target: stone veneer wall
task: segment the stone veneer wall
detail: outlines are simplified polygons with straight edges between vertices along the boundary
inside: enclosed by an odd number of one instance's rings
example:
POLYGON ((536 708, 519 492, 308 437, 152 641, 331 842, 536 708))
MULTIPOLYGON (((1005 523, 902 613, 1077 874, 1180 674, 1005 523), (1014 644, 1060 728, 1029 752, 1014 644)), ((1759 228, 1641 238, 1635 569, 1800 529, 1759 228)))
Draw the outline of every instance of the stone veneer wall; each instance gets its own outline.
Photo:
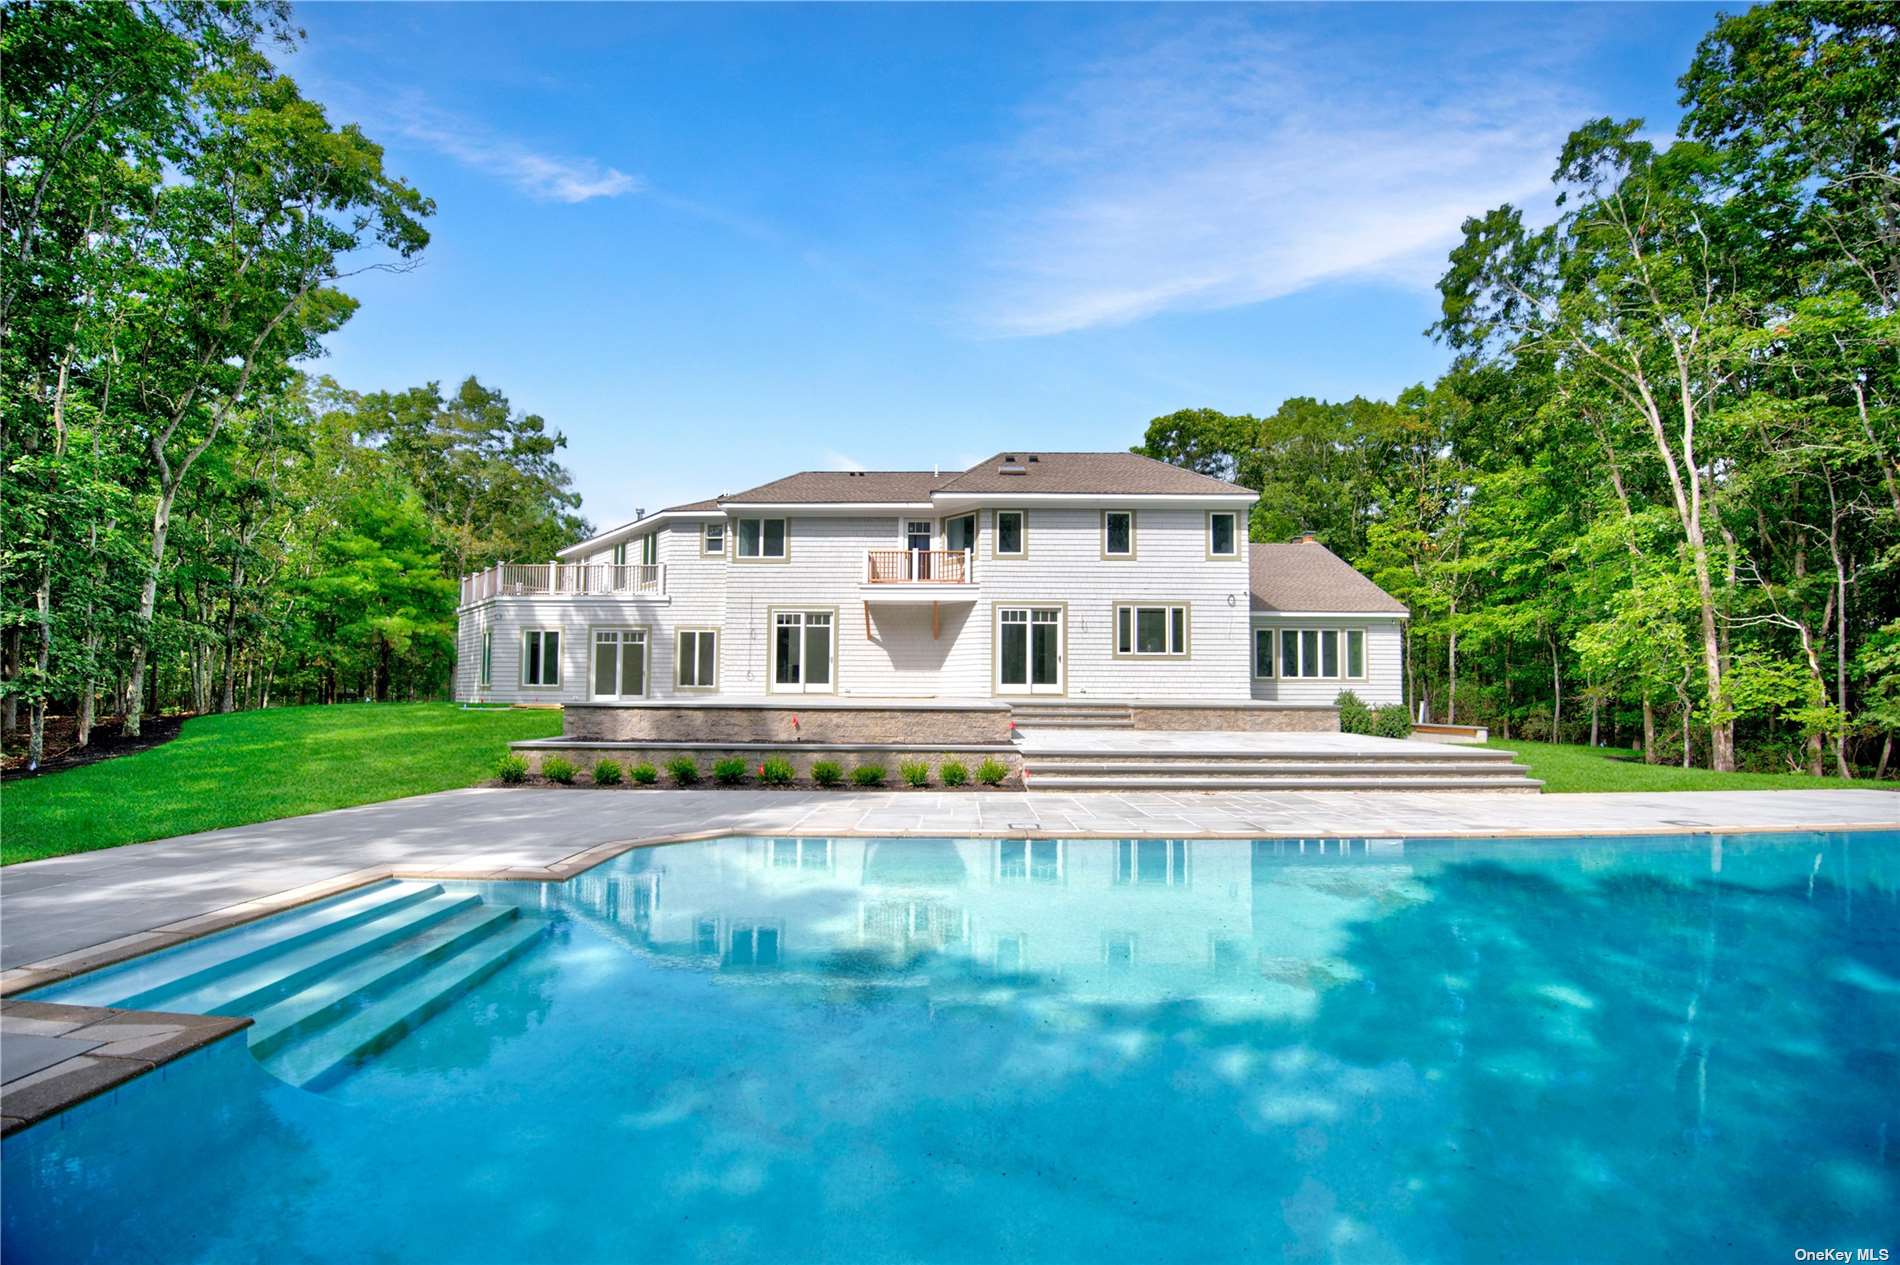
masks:
POLYGON ((929 745, 908 745, 900 749, 869 745, 858 746, 804 743, 673 745, 663 742, 632 742, 594 746, 568 739, 553 742, 533 741, 511 744, 515 752, 526 757, 537 774, 545 757, 558 755, 574 763, 585 777, 595 761, 603 758, 615 760, 626 767, 646 761, 662 771, 659 785, 673 785, 665 770, 667 762, 683 755, 695 760, 708 784, 714 763, 737 755, 748 762, 748 784, 756 784, 756 766, 770 756, 790 760, 800 778, 808 780, 813 762, 831 760, 844 768, 848 780, 850 769, 862 764, 880 764, 886 769, 886 786, 902 787, 898 764, 921 759, 932 766, 932 786, 937 784, 936 769, 947 760, 963 763, 974 785, 976 768, 986 759, 996 758, 1009 768, 1008 785, 1020 785, 1023 759, 1019 750, 1009 743, 972 750, 950 750, 929 745))
POLYGON ((563 735, 568 740, 593 740, 702 743, 737 742, 790 743, 796 741, 854 743, 1006 743, 1009 739, 1008 708, 854 707, 767 704, 735 706, 685 704, 675 706, 653 705, 626 707, 569 704, 564 710, 563 735))
POLYGON ((1155 730, 1204 730, 1246 732, 1339 732, 1338 709, 1330 707, 1249 706, 1153 706, 1137 704, 1131 707, 1135 728, 1155 730))

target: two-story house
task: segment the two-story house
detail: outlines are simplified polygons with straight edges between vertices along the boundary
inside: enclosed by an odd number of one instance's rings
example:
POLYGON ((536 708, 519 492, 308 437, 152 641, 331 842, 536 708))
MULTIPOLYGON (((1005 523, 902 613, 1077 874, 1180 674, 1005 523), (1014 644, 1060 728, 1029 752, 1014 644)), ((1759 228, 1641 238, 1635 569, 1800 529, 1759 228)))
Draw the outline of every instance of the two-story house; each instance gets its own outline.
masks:
POLYGON ((463 580, 455 696, 467 700, 666 707, 796 701, 982 700, 1079 707, 1100 703, 1326 711, 1345 688, 1376 704, 1401 701, 1403 607, 1318 543, 1249 544, 1252 490, 1130 453, 1014 453, 1003 453, 961 472, 809 472, 647 515, 569 548, 551 563, 503 564, 463 580))

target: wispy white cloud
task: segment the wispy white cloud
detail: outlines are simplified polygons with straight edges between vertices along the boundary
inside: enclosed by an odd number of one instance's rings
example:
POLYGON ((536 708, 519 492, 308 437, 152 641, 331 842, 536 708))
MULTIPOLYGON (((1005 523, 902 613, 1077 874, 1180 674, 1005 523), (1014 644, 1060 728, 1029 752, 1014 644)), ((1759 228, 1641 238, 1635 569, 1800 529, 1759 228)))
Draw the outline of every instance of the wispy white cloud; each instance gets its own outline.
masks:
POLYGON ((834 471, 848 471, 861 472, 870 468, 863 462, 845 453, 834 451, 828 451, 824 454, 825 468, 834 471))
POLYGON ((431 105, 414 93, 400 98, 389 108, 389 122, 400 135, 435 149, 467 167, 500 177, 534 199, 573 203, 634 193, 646 188, 644 180, 590 158, 542 151, 480 124, 431 105))
POLYGON ((969 311, 979 329, 996 335, 1039 335, 1128 322, 1168 311, 1213 309, 1266 300, 1344 277, 1378 277, 1415 287, 1431 284, 1463 219, 1502 202, 1542 198, 1561 138, 1585 116, 1552 51, 1535 47, 1444 50, 1444 63, 1396 40, 1380 45, 1289 32, 1271 10, 1169 16, 1122 48, 1095 60, 1072 83, 1024 111, 1022 132, 1004 157, 991 216, 978 233, 981 265, 969 311))

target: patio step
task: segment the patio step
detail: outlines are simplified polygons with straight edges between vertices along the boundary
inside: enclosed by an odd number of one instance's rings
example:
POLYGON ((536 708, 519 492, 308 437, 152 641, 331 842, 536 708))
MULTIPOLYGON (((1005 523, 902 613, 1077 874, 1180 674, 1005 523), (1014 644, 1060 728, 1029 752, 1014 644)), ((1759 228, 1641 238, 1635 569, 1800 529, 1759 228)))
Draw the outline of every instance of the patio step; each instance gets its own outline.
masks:
POLYGON ((154 1003, 263 964, 313 942, 392 915, 442 894, 440 884, 413 882, 391 882, 316 903, 301 909, 215 934, 173 949, 137 958, 122 965, 88 973, 69 982, 35 992, 34 998, 76 1005, 94 1005, 138 1009, 159 1009, 154 1003))
POLYGON ((1276 777, 1299 776, 1324 779, 1401 777, 1420 778, 1512 777, 1529 775, 1529 767, 1509 762, 1435 761, 1384 761, 1342 760, 1338 761, 1276 760, 1219 761, 1085 760, 1075 759, 1061 762, 1025 761, 1025 766, 1033 776, 1056 775, 1179 777, 1276 777))
POLYGON ((1186 791, 1415 791, 1440 792, 1491 791, 1539 792, 1543 783, 1526 777, 1423 777, 1394 774, 1323 777, 1291 774, 1235 776, 1181 774, 1157 775, 1096 775, 1059 773, 1027 775, 1025 788, 1035 791, 1128 791, 1135 790, 1186 791))
POLYGON ((1152 767, 1158 769, 1196 769, 1274 767, 1294 765, 1333 766, 1359 765, 1382 768, 1413 769, 1447 766, 1475 769, 1514 767, 1515 755, 1510 752, 1421 745, 1412 749, 1395 747, 1377 750, 1336 750, 1291 748, 1284 750, 1174 750, 1077 748, 1066 750, 1033 750, 1025 753, 1025 763, 1032 768, 1066 768, 1107 764, 1152 767))
POLYGON ((272 1020, 272 1031, 278 1035, 261 1061, 269 1071, 291 1084, 312 1089, 340 1078, 360 1059, 388 1047, 530 947, 544 933, 546 924, 538 919, 518 917, 518 911, 508 907, 479 934, 442 958, 431 958, 419 973, 400 969, 412 960, 412 955, 399 955, 387 973, 365 979, 362 991, 348 996, 361 1000, 355 1007, 333 1002, 300 1019, 272 1020))
POLYGON ((1125 705, 1088 704, 1017 703, 1011 705, 1010 718, 1018 727, 1031 726, 1061 728, 1133 728, 1133 711, 1125 705))

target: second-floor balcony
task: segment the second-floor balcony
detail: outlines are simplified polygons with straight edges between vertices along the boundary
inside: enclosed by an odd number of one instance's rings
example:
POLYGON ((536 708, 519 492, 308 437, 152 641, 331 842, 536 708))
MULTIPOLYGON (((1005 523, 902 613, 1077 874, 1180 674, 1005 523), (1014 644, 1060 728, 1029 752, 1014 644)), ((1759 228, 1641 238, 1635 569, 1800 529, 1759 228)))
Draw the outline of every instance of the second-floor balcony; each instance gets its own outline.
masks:
POLYGON ((964 585, 972 583, 972 559, 970 550, 937 550, 887 548, 866 550, 863 583, 867 585, 902 585, 906 584, 945 585, 964 585))
POLYGON ((666 596, 665 564, 640 565, 538 563, 534 564, 500 563, 485 570, 461 577, 461 601, 463 605, 495 596, 603 596, 657 598, 666 596))

